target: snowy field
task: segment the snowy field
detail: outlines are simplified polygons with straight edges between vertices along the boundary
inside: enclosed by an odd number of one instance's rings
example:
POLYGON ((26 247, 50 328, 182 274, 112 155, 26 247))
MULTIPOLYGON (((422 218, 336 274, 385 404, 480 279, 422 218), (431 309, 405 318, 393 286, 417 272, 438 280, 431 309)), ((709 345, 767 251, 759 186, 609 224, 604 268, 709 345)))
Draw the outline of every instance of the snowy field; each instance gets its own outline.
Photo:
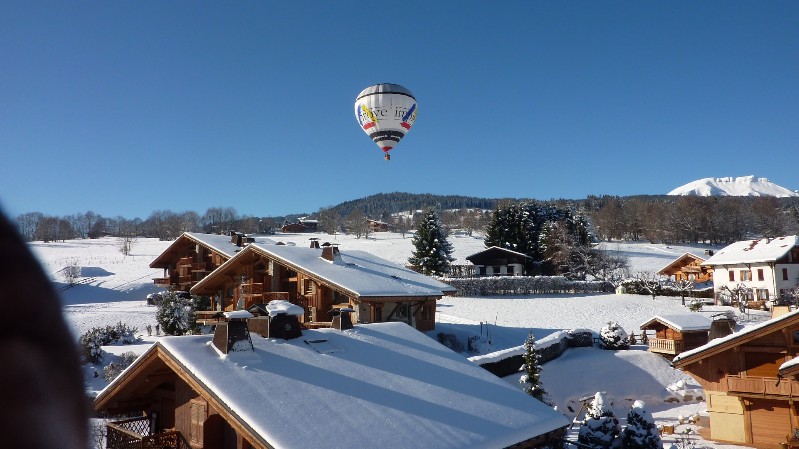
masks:
MULTIPOLYGON (((479 350, 483 353, 520 346, 530 331, 539 339, 559 330, 588 329, 596 333, 609 321, 617 321, 628 332, 639 332, 638 326, 654 315, 687 311, 678 298, 658 297, 654 302, 650 296, 598 294, 551 295, 444 298, 438 304, 436 332, 447 332, 461 336, 480 335, 479 350)), ((133 245, 131 254, 123 257, 116 238, 50 243, 32 242, 30 247, 59 290, 67 285, 61 271, 67 266, 78 265, 81 269, 80 285, 60 292, 67 321, 76 336, 94 327, 124 323, 138 328, 143 339, 140 345, 104 348, 114 355, 127 351, 142 352, 157 338, 148 336, 144 327, 155 324, 155 308, 146 305, 146 294, 160 290, 151 283, 151 278, 162 277, 163 271, 149 269, 149 263, 171 243, 150 239, 139 239, 133 245)), ((645 346, 637 345, 629 351, 606 351, 595 348, 570 348, 559 358, 543 365, 542 381, 551 401, 571 419, 580 408, 580 399, 604 390, 622 423, 633 401, 641 399, 646 402, 658 424, 676 425, 679 418, 705 412, 705 402, 694 400, 702 391, 690 376, 672 369, 666 360, 645 350, 645 346)), ((399 264, 404 264, 413 251, 410 234, 374 233, 367 239, 356 239, 347 235, 307 234, 277 234, 273 240, 306 247, 311 236, 339 244, 342 253, 350 249, 367 251, 399 264)), ((602 244, 602 249, 628 257, 632 274, 641 271, 656 272, 686 251, 702 256, 706 249, 719 249, 705 246, 671 246, 645 243, 611 242, 602 244)), ((465 257, 485 249, 483 241, 479 236, 453 235, 450 240, 454 248, 455 264, 466 264, 465 257)), ((103 377, 93 378, 94 368, 86 365, 87 390, 98 391, 104 387, 103 377)), ((766 318, 761 315, 739 316, 739 323, 746 325, 766 318)), ((734 447, 712 443, 693 436, 697 447, 734 447)), ((690 423, 676 426, 679 432, 694 427, 690 423)), ((666 447, 675 441, 674 436, 663 436, 666 447)), ((505 378, 510 383, 518 386, 518 375, 505 378)), ((707 307, 702 313, 718 312, 723 308, 707 307)))

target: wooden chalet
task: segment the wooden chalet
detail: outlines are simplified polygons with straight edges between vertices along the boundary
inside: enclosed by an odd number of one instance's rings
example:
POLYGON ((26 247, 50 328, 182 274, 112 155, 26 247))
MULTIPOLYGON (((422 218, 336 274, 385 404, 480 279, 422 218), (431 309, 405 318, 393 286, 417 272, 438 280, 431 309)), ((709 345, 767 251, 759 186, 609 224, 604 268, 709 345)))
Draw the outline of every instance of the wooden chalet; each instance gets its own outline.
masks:
POLYGON ((799 311, 794 311, 724 337, 712 340, 707 344, 679 355, 672 362, 673 366, 687 372, 698 381, 704 390, 710 419, 709 439, 760 448, 776 448, 799 427, 799 381, 795 377, 793 368, 786 370, 781 368, 799 355, 799 311))
POLYGON ((700 265, 706 260, 689 252, 687 252, 682 255, 658 271, 657 275, 665 276, 674 281, 692 281, 697 284, 712 282, 712 275, 713 271, 709 267, 700 265))
POLYGON ((685 313, 687 314, 657 315, 641 325, 639 329, 654 336, 648 336, 649 351, 667 356, 673 356, 701 346, 707 343, 712 323, 711 319, 699 313, 685 313))
POLYGON ((318 226, 318 221, 310 219, 301 219, 294 223, 288 223, 281 227, 281 232, 288 233, 306 233, 317 232, 318 226))
POLYGON ((388 232, 390 229, 390 225, 387 223, 379 220, 367 219, 367 223, 371 232, 388 232))
POLYGON ((242 323, 230 315, 230 322, 218 326, 216 335, 162 337, 94 399, 94 410, 111 415, 127 415, 128 419, 112 419, 107 426, 106 449, 153 448, 167 449, 378 448, 452 449, 464 447, 511 447, 520 449, 544 447, 562 438, 569 421, 563 415, 446 348, 403 323, 378 323, 358 326, 348 332, 332 329, 304 330, 295 339, 266 338, 243 331, 225 332, 224 328, 242 323))
POLYGON ((150 268, 160 268, 164 270, 163 277, 153 279, 154 284, 162 287, 180 291, 187 291, 194 285, 215 269, 231 258, 247 244, 257 241, 268 241, 268 239, 250 237, 238 232, 231 232, 227 235, 208 234, 185 232, 150 264, 150 268))
POLYGON ((526 274, 533 259, 529 255, 495 246, 493 246, 483 251, 471 255, 465 258, 474 265, 474 276, 520 276, 526 274))
POLYGON ((435 330, 436 300, 457 290, 453 287, 363 251, 342 252, 334 245, 319 245, 317 239, 311 239, 310 248, 276 244, 251 244, 190 289, 192 294, 211 296, 212 310, 225 311, 248 308, 277 299, 287 300, 304 308, 306 313, 302 321, 308 325, 324 326, 330 323, 333 309, 354 308, 353 320, 362 323, 402 321, 422 331, 435 330))

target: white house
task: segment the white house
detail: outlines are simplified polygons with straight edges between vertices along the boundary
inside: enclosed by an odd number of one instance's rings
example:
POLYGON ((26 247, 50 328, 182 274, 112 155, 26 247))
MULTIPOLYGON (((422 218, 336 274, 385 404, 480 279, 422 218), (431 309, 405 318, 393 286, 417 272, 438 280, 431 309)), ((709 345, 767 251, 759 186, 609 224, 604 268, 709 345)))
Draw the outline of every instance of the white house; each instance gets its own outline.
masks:
POLYGON ((749 300, 766 300, 784 297, 799 288, 799 236, 794 235, 774 238, 766 238, 736 242, 724 248, 705 261, 700 265, 710 267, 713 271, 714 291, 717 299, 728 289, 734 290, 740 286, 745 290, 749 300))

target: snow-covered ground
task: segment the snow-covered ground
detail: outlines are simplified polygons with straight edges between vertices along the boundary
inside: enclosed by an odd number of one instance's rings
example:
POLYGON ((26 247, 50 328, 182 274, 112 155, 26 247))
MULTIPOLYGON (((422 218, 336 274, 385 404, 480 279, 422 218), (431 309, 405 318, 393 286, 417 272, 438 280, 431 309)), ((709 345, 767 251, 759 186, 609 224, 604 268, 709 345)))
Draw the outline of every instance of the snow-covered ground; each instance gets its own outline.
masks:
MULTIPOLYGON (((628 332, 640 332, 638 326, 655 315, 687 311, 676 298, 629 295, 583 294, 579 295, 551 295, 443 298, 438 305, 436 332, 453 333, 460 336, 480 335, 479 349, 483 353, 520 346, 530 331, 539 339, 563 329, 589 329, 596 333, 609 321, 616 321, 628 332)), ((66 266, 77 265, 82 269, 79 280, 87 283, 61 291, 65 316, 76 337, 91 328, 121 322, 138 328, 143 343, 136 345, 106 347, 107 352, 117 354, 128 351, 142 353, 157 337, 147 335, 146 325, 155 325, 155 308, 146 304, 146 294, 160 290, 151 283, 151 278, 163 276, 162 270, 149 269, 149 263, 171 243, 150 239, 138 239, 133 245, 131 254, 123 257, 116 238, 50 243, 33 242, 29 246, 60 289, 66 284, 61 272, 66 266)), ((596 348, 570 348, 560 357, 544 365, 542 379, 551 401, 571 419, 580 409, 580 399, 604 390, 622 422, 634 400, 644 400, 658 424, 677 425, 679 417, 705 413, 705 403, 694 399, 701 395, 701 389, 690 376, 672 369, 666 360, 645 350, 645 346, 637 345, 628 351, 606 351, 596 348)), ((339 244, 342 252, 352 249, 367 251, 399 264, 404 264, 413 251, 410 234, 372 233, 366 240, 344 235, 308 234, 277 234, 273 240, 305 246, 312 236, 339 244)), ((671 246, 638 242, 611 242, 602 244, 602 248, 628 257, 632 272, 644 271, 655 272, 685 252, 702 255, 706 249, 719 249, 701 245, 691 246, 671 246)), ((466 264, 465 257, 486 248, 480 236, 452 235, 450 240, 454 248, 455 264, 466 264)), ((105 384, 101 377, 92 376, 97 367, 86 366, 87 390, 99 391, 105 384)), ((766 318, 761 315, 740 316, 743 325, 766 318)), ((696 438, 696 445, 707 447, 729 447, 696 438)), ((518 385, 518 375, 507 377, 508 382, 518 385)), ((682 430, 695 426, 684 423, 676 428, 682 430)), ((718 307, 708 307, 703 313, 718 311, 718 307)), ((673 437, 664 436, 667 445, 675 441, 673 437)))

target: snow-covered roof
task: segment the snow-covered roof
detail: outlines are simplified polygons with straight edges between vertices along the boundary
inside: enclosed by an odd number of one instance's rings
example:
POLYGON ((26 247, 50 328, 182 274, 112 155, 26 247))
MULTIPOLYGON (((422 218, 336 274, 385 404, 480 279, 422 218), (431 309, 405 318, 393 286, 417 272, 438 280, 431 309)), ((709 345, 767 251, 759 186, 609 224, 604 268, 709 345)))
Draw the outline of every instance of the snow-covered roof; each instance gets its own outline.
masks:
POLYGON ((782 257, 786 254, 795 246, 799 243, 799 236, 793 235, 769 239, 765 238, 752 240, 739 241, 729 245, 717 252, 701 264, 707 266, 715 266, 729 264, 738 264, 768 262, 774 261, 782 257))
MULTIPOLYGON (((183 234, 197 241, 214 250, 230 258, 242 249, 231 241, 231 237, 227 235, 210 234, 190 232, 186 232, 183 234)), ((263 236, 259 236, 254 238, 256 243, 262 243, 266 244, 275 242, 271 239, 263 236)))
POLYGON ((568 425, 569 421, 564 416, 403 323, 375 323, 344 331, 325 329, 304 331, 303 336, 293 340, 253 338, 254 351, 234 352, 221 357, 211 344, 210 336, 166 337, 157 342, 206 388, 213 393, 237 416, 273 447, 286 448, 324 447, 329 448, 381 447, 450 448, 503 448, 568 425), (321 342, 335 351, 316 351, 312 343, 321 342))
POLYGON ((685 258, 689 257, 695 260, 699 260, 701 262, 705 261, 705 259, 694 254, 689 252, 686 252, 680 256, 669 263, 656 272, 661 275, 664 271, 678 263, 685 258))
POLYGON ((471 261, 472 258, 478 257, 487 253, 494 252, 502 252, 515 255, 522 258, 532 258, 528 255, 520 252, 514 251, 509 249, 496 246, 492 246, 482 251, 478 252, 466 257, 466 259, 471 261))
POLYGON ((746 328, 738 332, 735 332, 726 336, 714 339, 702 346, 682 353, 676 356, 672 361, 673 365, 706 352, 710 353, 713 349, 723 349, 722 347, 730 344, 740 339, 745 339, 750 336, 755 335, 769 327, 781 328, 784 322, 794 319, 799 317, 799 309, 794 311, 746 328))
MULTIPOLYGON (((218 268, 219 273, 224 273, 226 268, 234 265, 242 254, 254 251, 275 259, 298 270, 347 290, 361 297, 410 296, 441 296, 446 292, 456 291, 454 287, 366 252, 354 250, 340 251, 340 256, 332 262, 322 257, 322 249, 316 248, 253 243, 249 245, 236 256, 218 268)), ((196 285, 193 289, 200 289, 207 283, 213 282, 214 272, 196 285)))
POLYGON ((786 362, 785 362, 779 367, 779 371, 782 375, 785 371, 789 371, 794 370, 798 367, 799 367, 799 357, 795 357, 790 360, 786 362))
MULTIPOLYGON (((231 241, 230 235, 209 234, 192 232, 185 232, 169 245, 150 265, 153 268, 159 268, 165 265, 172 254, 174 258, 174 250, 180 246, 185 241, 197 242, 208 248, 229 259, 242 250, 242 248, 231 241)), ((266 244, 275 242, 269 238, 261 236, 254 237, 255 242, 266 244)))
POLYGON ((286 300, 272 300, 265 307, 268 314, 272 317, 282 314, 300 316, 304 314, 304 309, 301 307, 290 302, 286 300))
POLYGON ((709 318, 699 313, 687 313, 683 314, 656 315, 655 316, 641 325, 640 328, 643 329, 655 321, 661 322, 671 328, 680 332, 691 331, 705 331, 711 329, 712 320, 709 318))

